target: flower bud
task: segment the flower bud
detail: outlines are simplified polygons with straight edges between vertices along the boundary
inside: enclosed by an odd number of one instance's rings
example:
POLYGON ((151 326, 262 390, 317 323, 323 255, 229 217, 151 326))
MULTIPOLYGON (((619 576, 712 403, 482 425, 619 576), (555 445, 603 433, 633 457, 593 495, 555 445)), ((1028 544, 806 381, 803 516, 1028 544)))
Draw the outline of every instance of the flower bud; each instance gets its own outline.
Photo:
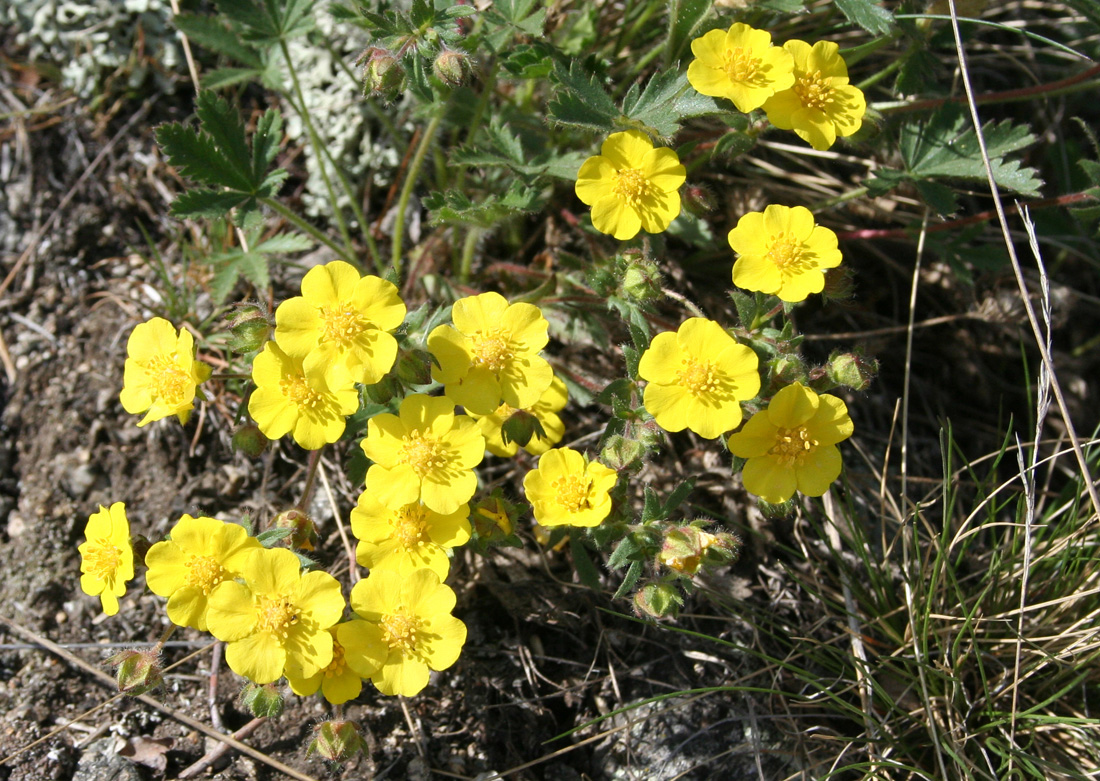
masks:
POLYGON ((805 384, 807 377, 807 368, 803 360, 797 354, 779 354, 769 362, 771 373, 771 383, 770 387, 776 390, 798 382, 805 384))
POLYGON ((655 618, 670 617, 675 617, 683 603, 683 599, 678 590, 672 583, 649 583, 636 592, 633 599, 636 613, 640 616, 647 616, 655 618))
POLYGON ((637 441, 616 434, 609 437, 600 455, 600 460, 611 468, 620 471, 636 469, 640 466, 646 451, 645 447, 637 441))
POLYGON ((160 658, 160 646, 141 650, 131 649, 119 652, 107 659, 107 663, 116 667, 116 679, 119 691, 130 696, 145 694, 161 685, 163 680, 160 658))
POLYGON ((534 414, 526 410, 518 409, 513 411, 501 428, 502 441, 506 444, 514 442, 521 446, 526 447, 533 437, 545 438, 546 434, 542 424, 534 414))
POLYGON ((291 529, 291 534, 286 539, 289 547, 309 551, 314 550, 318 539, 314 522, 303 512, 297 509, 291 509, 281 513, 275 517, 273 524, 274 528, 291 529))
POLYGON ((255 459, 266 450, 270 440, 254 423, 241 426, 232 436, 231 441, 233 449, 255 459))
POLYGON ((655 300, 662 296, 661 285, 661 276, 656 264, 651 260, 645 258, 638 254, 631 253, 624 256, 626 262, 622 277, 621 286, 622 295, 626 298, 639 303, 655 300))
POLYGON ((826 367, 826 374, 833 383, 850 388, 856 391, 864 391, 869 387, 870 383, 878 371, 878 362, 873 358, 869 358, 858 352, 844 353, 838 353, 832 354, 826 367))
POLYGON ((257 718, 276 718, 283 712, 284 704, 283 696, 274 684, 259 684, 248 682, 242 689, 238 699, 239 703, 246 708, 257 718))
POLYGON ((656 559, 662 564, 682 575, 689 577, 694 576, 700 568, 704 551, 709 544, 704 538, 713 538, 713 536, 693 526, 672 528, 667 534, 656 559))
POLYGON ((472 74, 473 68, 471 58, 465 52, 449 48, 443 48, 433 62, 433 73, 439 80, 452 87, 461 86, 467 82, 472 74))
POLYGON ((363 92, 365 96, 373 95, 389 100, 394 99, 400 91, 405 76, 403 67, 398 59, 393 53, 386 49, 378 47, 369 47, 358 57, 357 64, 365 63, 362 74, 363 86, 363 92))
POLYGON ((392 376, 385 376, 378 382, 371 385, 365 386, 365 395, 368 400, 377 404, 386 404, 401 392, 398 380, 392 376))
POLYGON ((316 736, 307 749, 307 755, 315 753, 332 762, 342 762, 350 759, 360 752, 366 752, 367 744, 359 734, 357 725, 353 722, 341 720, 332 720, 321 723, 315 730, 316 736))
POLYGON ((273 324, 267 311, 262 305, 251 303, 245 303, 237 306, 234 312, 228 317, 228 325, 230 333, 227 343, 228 348, 236 353, 245 354, 258 351, 269 338, 273 328, 273 324))
POLYGON ((689 184, 682 190, 683 205, 688 211, 697 216, 701 217, 715 210, 716 204, 713 194, 709 188, 703 185, 695 184, 689 184))
POLYGON ((407 386, 416 386, 425 385, 431 382, 432 357, 429 353, 420 349, 413 349, 409 350, 400 350, 396 362, 396 374, 399 380, 407 386))

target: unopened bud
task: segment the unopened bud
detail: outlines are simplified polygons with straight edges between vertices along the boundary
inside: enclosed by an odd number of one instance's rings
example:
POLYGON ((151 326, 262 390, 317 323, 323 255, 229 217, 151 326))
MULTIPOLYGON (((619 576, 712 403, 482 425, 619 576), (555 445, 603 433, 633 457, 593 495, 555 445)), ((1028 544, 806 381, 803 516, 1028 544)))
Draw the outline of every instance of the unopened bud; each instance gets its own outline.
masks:
POLYGON ((132 649, 119 652, 108 659, 107 663, 116 667, 116 679, 119 691, 130 696, 143 695, 163 684, 162 669, 160 659, 160 646, 143 650, 132 649))
POLYGON ((284 706, 283 696, 274 684, 258 684, 249 682, 242 689, 238 699, 239 703, 246 708, 257 718, 275 718, 282 714, 284 706))
POLYGON ((862 391, 867 389, 878 371, 878 362, 873 358, 869 358, 858 352, 850 353, 834 353, 826 366, 826 374, 833 383, 850 388, 856 391, 862 391))
POLYGON ((307 749, 307 755, 315 753, 332 762, 342 762, 350 759, 360 752, 366 752, 367 745, 360 735, 356 723, 342 720, 331 720, 321 723, 315 730, 316 736, 307 749))
POLYGON ((372 95, 392 100, 400 90, 404 77, 404 70, 399 60, 393 53, 386 49, 378 47, 370 47, 359 56, 357 64, 365 63, 362 75, 364 95, 372 95))
POLYGON ((379 382, 369 385, 364 388, 366 398, 370 401, 377 404, 386 404, 401 392, 401 389, 398 381, 394 376, 386 375, 379 382))
POLYGON ((682 192, 683 205, 688 211, 697 216, 701 217, 715 210, 716 202, 713 194, 709 188, 703 185, 695 184, 688 184, 682 192))
POLYGON ((232 436, 231 441, 233 449, 255 459, 266 450, 270 440, 255 424, 247 424, 237 429, 232 436))
POLYGON ((672 528, 667 534, 657 558, 659 562, 682 575, 692 577, 697 573, 701 565, 704 551, 709 542, 704 540, 704 536, 709 538, 713 536, 693 526, 672 528))
POLYGON ((228 324, 230 335, 227 341, 227 346, 236 353, 245 354, 259 350, 270 337, 273 327, 269 314, 262 305, 252 303, 237 305, 234 312, 228 317, 228 324))
POLYGON ((645 454, 645 447, 637 441, 616 434, 609 437, 600 454, 600 461, 616 471, 632 470, 640 466, 645 454))
POLYGON ((501 440, 506 444, 513 442, 525 447, 530 443, 533 437, 546 439, 546 433, 541 423, 535 415, 528 410, 518 409, 513 411, 501 427, 501 440))
POLYGON ((444 47, 436 57, 433 63, 433 73, 439 80, 452 87, 463 86, 469 79, 473 70, 471 59, 467 54, 459 50, 444 47))
POLYGON ((281 513, 275 517, 273 524, 274 528, 289 529, 291 533, 286 539, 290 547, 302 550, 310 551, 314 550, 318 539, 314 522, 303 511, 296 509, 291 509, 281 513))
POLYGON ((431 382, 432 357, 428 352, 418 349, 410 350, 401 350, 395 363, 397 376, 401 382, 408 386, 416 386, 425 385, 431 382))
POLYGON ((796 355, 780 354, 769 362, 771 378, 771 387, 777 391, 778 389, 798 382, 805 383, 807 379, 807 368, 804 362, 796 355))
POLYGON ((620 288, 624 297, 639 303, 654 300, 662 296, 660 271, 653 261, 645 258, 639 253, 624 253, 624 268, 622 274, 620 288))
POLYGON ((678 590, 672 583, 649 583, 636 592, 633 599, 635 611, 641 616, 647 616, 655 618, 670 617, 675 617, 683 603, 683 599, 678 590))

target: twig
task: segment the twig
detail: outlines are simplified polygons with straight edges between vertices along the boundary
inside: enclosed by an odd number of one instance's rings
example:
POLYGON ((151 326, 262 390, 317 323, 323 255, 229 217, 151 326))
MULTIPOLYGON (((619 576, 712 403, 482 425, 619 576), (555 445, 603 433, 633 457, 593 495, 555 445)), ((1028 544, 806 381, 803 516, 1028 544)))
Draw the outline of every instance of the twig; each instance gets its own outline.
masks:
POLYGON ((344 525, 321 459, 318 459, 319 466, 318 470, 329 502, 338 531, 349 559, 349 575, 352 586, 359 581, 361 577, 358 568, 355 552, 355 548, 350 542, 344 525))
MULTIPOLYGON (((268 755, 230 736, 218 732, 205 723, 201 722, 146 695, 139 695, 132 698, 152 707, 179 722, 216 740, 220 741, 286 775, 299 781, 319 781, 313 777, 303 774, 268 755)), ((1 615, 0 622, 16 634, 47 649, 70 664, 94 676, 97 681, 111 688, 116 686, 115 680, 98 668, 73 654, 49 640, 1 615)))
MULTIPOLYGON (((225 742, 221 742, 210 750, 200 759, 180 772, 177 778, 182 779, 193 778, 224 756, 230 750, 230 745, 225 742)), ((267 721, 267 717, 256 717, 231 735, 233 738, 239 740, 247 737, 260 726, 267 721)))
MULTIPOLYGON (((177 33, 180 37, 191 80, 192 80, 196 95, 200 92, 200 83, 195 62, 193 57, 188 38, 184 32, 177 27, 177 33)), ((174 16, 180 16, 180 9, 178 4, 178 0, 170 0, 172 11, 174 16)))
MULTIPOLYGON (((1030 325, 1046 371, 1080 470, 1080 477, 1090 498, 1096 518, 1100 519, 1100 497, 1091 477, 1090 469, 1074 427, 1066 402, 1030 298, 1029 292, 1010 232, 998 185, 994 177, 969 74, 966 57, 960 33, 955 0, 949 0, 952 27, 961 76, 975 132, 1005 244, 1017 282, 1030 325)), ((1091 528, 1092 524, 1087 522, 1074 534, 1079 535, 1091 528)), ((1100 64, 1089 71, 1100 72, 1100 64)))

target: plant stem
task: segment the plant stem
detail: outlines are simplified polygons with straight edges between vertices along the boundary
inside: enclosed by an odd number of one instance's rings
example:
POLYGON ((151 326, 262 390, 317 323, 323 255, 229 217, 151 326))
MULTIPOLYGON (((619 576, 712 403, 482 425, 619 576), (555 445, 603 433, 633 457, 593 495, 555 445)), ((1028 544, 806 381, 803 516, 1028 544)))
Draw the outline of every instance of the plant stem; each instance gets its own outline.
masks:
POLYGON ((467 284, 469 280, 472 264, 473 256, 476 249, 477 243, 482 233, 482 229, 472 226, 468 230, 464 240, 460 264, 458 271, 458 277, 461 284, 467 284))
POLYGON ((320 465, 320 456, 324 448, 323 447, 317 450, 310 451, 308 469, 305 486, 300 499, 296 506, 300 510, 305 512, 309 504, 309 500, 314 486, 319 465, 320 465))
POLYGON ((296 214, 283 204, 271 198, 260 198, 259 202, 275 211, 297 227, 307 233, 316 240, 328 247, 342 257, 346 254, 346 248, 340 246, 318 229, 296 214))
POLYGON ((310 117, 298 77, 286 41, 281 39, 280 45, 294 88, 296 100, 291 102, 306 128, 318 163, 319 169, 333 209, 333 213, 345 245, 344 249, 340 254, 350 263, 357 266, 353 244, 325 164, 325 156, 323 145, 310 117))
POLYGON ((399 198, 394 228, 391 264, 398 279, 400 282, 402 269, 402 242, 407 208, 426 154, 445 114, 447 101, 438 107, 421 136, 420 142, 410 166, 399 198))

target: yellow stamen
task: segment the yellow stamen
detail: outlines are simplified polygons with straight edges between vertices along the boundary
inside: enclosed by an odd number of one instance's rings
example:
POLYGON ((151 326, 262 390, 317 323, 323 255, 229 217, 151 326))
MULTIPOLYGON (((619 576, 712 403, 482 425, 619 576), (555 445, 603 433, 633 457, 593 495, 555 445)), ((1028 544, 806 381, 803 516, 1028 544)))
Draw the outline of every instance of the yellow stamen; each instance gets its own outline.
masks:
POLYGON ((85 571, 100 580, 106 582, 113 579, 122 559, 122 552, 120 548, 112 543, 109 538, 99 538, 91 542, 84 557, 85 571))
POLYGON ((333 341, 346 348, 351 343, 371 325, 361 313, 338 306, 320 308, 320 316, 323 324, 321 341, 333 341))
POLYGON ((327 679, 339 676, 343 674, 346 666, 344 658, 344 650, 342 646, 334 640, 333 647, 333 655, 332 660, 328 666, 324 669, 324 675, 327 679))
POLYGON ((707 360, 700 360, 690 357, 684 357, 681 362, 683 367, 677 374, 680 385, 696 396, 715 392, 719 385, 717 372, 712 362, 707 360))
POLYGON ((807 264, 808 260, 805 254, 805 248, 802 242, 794 235, 785 232, 781 232, 769 238, 768 245, 768 256, 780 271, 785 274, 797 273, 807 264))
POLYGON ((254 606, 258 615, 256 631, 270 633, 283 640, 287 639, 290 629, 298 620, 298 615, 294 605, 284 596, 255 595, 254 600, 254 606))
POLYGON ((309 386, 304 377, 300 376, 284 376, 280 382, 281 391, 289 400, 301 409, 308 408, 312 409, 323 405, 324 399, 323 394, 309 386))
POLYGON ((476 366, 484 366, 494 373, 499 374, 513 357, 515 353, 502 329, 498 327, 477 330, 470 338, 472 342, 473 361, 476 366))
POLYGON ((380 625, 382 632, 382 639, 392 651, 398 651, 407 655, 415 655, 417 651, 417 642, 420 629, 420 619, 409 615, 399 608, 397 612, 383 616, 380 625))
POLYGON ((788 467, 802 464, 806 457, 810 455, 819 444, 817 440, 813 438, 805 426, 800 426, 793 428, 778 428, 776 434, 776 444, 768 451, 768 455, 777 457, 781 465, 788 467))
POLYGON ((423 478, 432 471, 440 469, 446 466, 445 451, 441 443, 437 440, 426 437, 420 431, 414 431, 403 438, 404 443, 399 462, 409 464, 419 477, 423 478))
POLYGON ((832 89, 828 79, 819 70, 797 77, 793 88, 804 107, 820 110, 824 112, 832 97, 832 89))
POLYGON ((406 506, 397 512, 394 519, 394 528, 393 535, 406 550, 414 549, 423 541, 427 530, 427 520, 425 508, 417 504, 412 504, 406 506))
POLYGON ((209 555, 203 556, 192 554, 186 564, 188 569, 187 580, 188 585, 202 590, 204 595, 208 595, 213 588, 225 579, 228 574, 214 556, 209 555))
POLYGON ((155 356, 145 363, 145 367, 156 397, 170 403, 182 403, 188 387, 194 385, 187 373, 175 362, 174 358, 166 356, 155 356))
POLYGON ((731 50, 727 51, 723 59, 723 67, 729 79, 735 83, 752 81, 757 75, 761 60, 752 56, 752 49, 746 49, 742 47, 736 47, 731 50))
POLYGON ((590 482, 588 478, 575 475, 569 475, 555 479, 552 484, 557 494, 557 502, 561 507, 570 512, 578 512, 591 508, 589 497, 590 482))
POLYGON ((639 169, 631 168, 624 168, 617 171, 614 175, 613 193, 632 206, 638 206, 642 200, 650 195, 653 188, 649 181, 639 169))

